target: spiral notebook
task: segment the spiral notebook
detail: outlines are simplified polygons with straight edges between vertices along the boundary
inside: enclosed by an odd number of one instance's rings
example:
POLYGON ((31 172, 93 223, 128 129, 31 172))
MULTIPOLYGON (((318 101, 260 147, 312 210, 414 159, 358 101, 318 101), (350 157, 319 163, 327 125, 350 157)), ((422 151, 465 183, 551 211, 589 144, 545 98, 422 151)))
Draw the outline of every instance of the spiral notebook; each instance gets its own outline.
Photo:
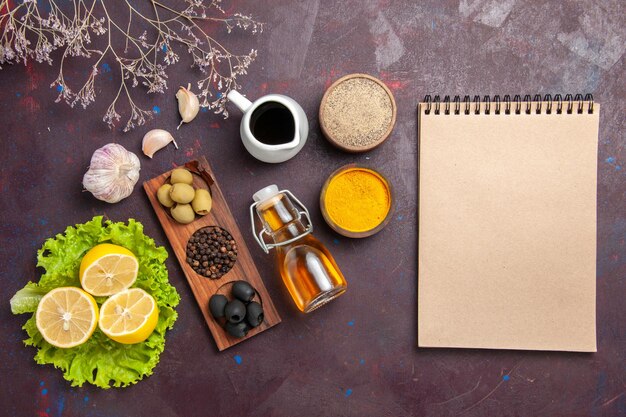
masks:
POLYGON ((551 97, 483 97, 426 98, 419 106, 418 346, 423 347, 488 348, 595 352, 596 348, 595 312, 596 248, 596 196, 599 107, 590 96, 551 97))

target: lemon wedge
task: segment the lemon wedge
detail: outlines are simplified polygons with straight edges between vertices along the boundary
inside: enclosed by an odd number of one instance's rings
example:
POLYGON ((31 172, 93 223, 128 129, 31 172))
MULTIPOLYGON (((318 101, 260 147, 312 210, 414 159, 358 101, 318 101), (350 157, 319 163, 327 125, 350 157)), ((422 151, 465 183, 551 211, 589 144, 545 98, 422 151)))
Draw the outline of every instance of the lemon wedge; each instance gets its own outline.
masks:
POLYGON ((36 312, 36 326, 45 340, 52 345, 59 348, 69 348, 77 346, 87 341, 93 333, 98 322, 98 307, 96 302, 90 294, 77 287, 60 287, 50 291, 40 300, 36 312))
POLYGON ((103 333, 113 340, 125 344, 132 344, 141 342, 148 338, 155 328, 158 321, 158 308, 155 299, 145 291, 139 288, 132 288, 118 293, 107 299, 101 306, 100 313, 99 327, 103 333))
POLYGON ((135 282, 138 272, 138 262, 136 256, 129 250, 121 246, 107 243, 97 245, 86 253, 81 262, 79 273, 80 283, 84 290, 95 296, 109 296, 129 288, 135 282))

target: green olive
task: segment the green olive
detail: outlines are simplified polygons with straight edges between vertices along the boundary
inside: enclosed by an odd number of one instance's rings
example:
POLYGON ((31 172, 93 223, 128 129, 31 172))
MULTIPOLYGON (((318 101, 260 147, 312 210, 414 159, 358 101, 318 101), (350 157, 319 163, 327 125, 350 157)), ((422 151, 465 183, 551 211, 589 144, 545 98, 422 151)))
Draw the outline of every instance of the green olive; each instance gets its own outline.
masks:
POLYGON ((169 193, 172 186, 169 184, 164 184, 158 189, 157 194, 157 198, 160 203, 164 206, 168 208, 173 206, 175 203, 170 197, 169 193))
POLYGON ((187 170, 183 168, 178 168, 173 170, 170 177, 171 184, 182 183, 190 185, 193 183, 193 175, 187 170))
POLYGON ((170 198, 177 203, 186 204, 190 203, 193 199, 195 195, 195 192, 193 187, 187 184, 181 183, 176 183, 171 186, 169 194, 170 198))
POLYGON ((192 222, 195 218, 195 214, 190 204, 176 204, 171 210, 171 214, 174 219, 178 222, 183 224, 187 224, 192 222))
POLYGON ((191 203, 193 210, 198 214, 203 216, 207 214, 211 211, 212 205, 212 199, 210 194, 208 190, 204 189, 195 189, 195 196, 191 203))

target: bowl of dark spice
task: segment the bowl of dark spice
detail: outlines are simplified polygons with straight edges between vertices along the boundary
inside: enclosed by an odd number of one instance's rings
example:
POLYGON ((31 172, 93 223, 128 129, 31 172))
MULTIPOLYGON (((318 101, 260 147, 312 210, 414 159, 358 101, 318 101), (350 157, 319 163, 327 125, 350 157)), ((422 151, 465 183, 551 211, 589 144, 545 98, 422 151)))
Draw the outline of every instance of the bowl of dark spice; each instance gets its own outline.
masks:
POLYGON ((210 226, 199 229, 189 238, 186 249, 186 260, 195 272, 205 277, 212 279, 219 279, 231 270, 237 259, 237 245, 231 234, 227 231, 217 226, 210 226))
POLYGON ((355 153, 368 151, 380 145, 390 136, 396 121, 396 103, 390 90, 383 82, 374 77, 364 74, 351 74, 343 77, 334 82, 326 91, 322 99, 319 112, 320 127, 325 137, 335 146, 343 150, 355 153))

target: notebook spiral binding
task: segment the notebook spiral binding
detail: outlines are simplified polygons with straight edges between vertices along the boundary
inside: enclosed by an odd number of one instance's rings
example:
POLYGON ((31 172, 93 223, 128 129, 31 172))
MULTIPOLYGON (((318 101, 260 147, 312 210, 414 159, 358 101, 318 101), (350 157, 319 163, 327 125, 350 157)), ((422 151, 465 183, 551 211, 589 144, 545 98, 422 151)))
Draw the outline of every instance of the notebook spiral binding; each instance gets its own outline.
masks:
POLYGON ((441 114, 443 106, 443 114, 461 114, 462 106, 464 115, 470 115, 472 102, 474 106, 473 114, 480 114, 482 108, 484 114, 490 114, 492 105, 494 114, 512 114, 521 114, 523 110, 525 114, 530 114, 534 111, 538 115, 544 110, 543 106, 545 103, 545 114, 562 114, 565 106, 565 112, 570 115, 575 111, 579 114, 583 114, 584 104, 587 103, 587 114, 593 114, 594 104, 592 94, 586 94, 583 99, 582 94, 571 95, 567 94, 564 99, 559 93, 552 97, 549 93, 543 97, 537 93, 532 100, 530 95, 525 95, 523 100, 520 95, 515 95, 512 100, 508 94, 501 99, 499 95, 495 95, 492 100, 488 94, 482 98, 476 94, 471 100, 469 95, 465 95, 462 100, 458 94, 451 100, 449 95, 444 96, 443 102, 438 94, 433 97, 426 95, 424 101, 426 105, 425 114, 430 114, 432 110, 437 115, 441 114), (485 105, 483 109, 481 103, 485 105))

